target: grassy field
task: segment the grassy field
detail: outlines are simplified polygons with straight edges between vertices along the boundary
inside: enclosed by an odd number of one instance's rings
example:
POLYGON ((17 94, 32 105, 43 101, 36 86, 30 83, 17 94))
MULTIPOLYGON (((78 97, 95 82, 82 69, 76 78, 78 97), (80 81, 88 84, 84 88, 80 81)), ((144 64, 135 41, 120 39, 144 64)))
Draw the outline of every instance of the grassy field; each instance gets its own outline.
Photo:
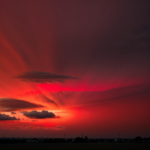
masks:
POLYGON ((133 144, 125 143, 44 143, 32 143, 28 144, 0 144, 0 150, 12 150, 10 149, 19 150, 38 150, 112 150, 110 149, 117 150, 150 150, 150 143, 131 143, 133 144))

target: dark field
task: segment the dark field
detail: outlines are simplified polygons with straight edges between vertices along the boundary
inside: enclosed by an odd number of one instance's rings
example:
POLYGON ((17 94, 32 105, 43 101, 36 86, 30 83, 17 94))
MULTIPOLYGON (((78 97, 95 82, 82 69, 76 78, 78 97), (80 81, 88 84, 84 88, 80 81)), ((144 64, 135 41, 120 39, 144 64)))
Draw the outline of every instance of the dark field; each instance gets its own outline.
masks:
POLYGON ((150 143, 57 143, 32 143, 30 144, 0 144, 0 150, 8 150, 12 149, 17 150, 50 150, 112 150, 110 149, 117 150, 150 150, 150 143))

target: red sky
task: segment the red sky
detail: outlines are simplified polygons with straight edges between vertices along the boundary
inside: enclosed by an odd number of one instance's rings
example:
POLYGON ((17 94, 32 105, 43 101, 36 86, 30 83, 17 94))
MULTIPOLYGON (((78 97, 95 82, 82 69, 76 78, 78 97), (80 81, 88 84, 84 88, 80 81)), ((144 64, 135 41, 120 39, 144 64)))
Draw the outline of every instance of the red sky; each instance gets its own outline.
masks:
POLYGON ((119 131, 121 137, 134 137, 139 135, 143 137, 150 137, 150 122, 149 118, 150 110, 150 64, 150 21, 149 17, 150 13, 150 2, 147 0, 114 0, 98 0, 88 1, 80 0, 72 1, 68 0, 64 1, 60 0, 56 2, 47 0, 1 0, 0 3, 0 136, 18 136, 23 137, 28 136, 63 137, 65 133, 69 137, 81 136, 83 133, 89 137, 103 137, 107 138, 111 137, 116 138, 119 131))

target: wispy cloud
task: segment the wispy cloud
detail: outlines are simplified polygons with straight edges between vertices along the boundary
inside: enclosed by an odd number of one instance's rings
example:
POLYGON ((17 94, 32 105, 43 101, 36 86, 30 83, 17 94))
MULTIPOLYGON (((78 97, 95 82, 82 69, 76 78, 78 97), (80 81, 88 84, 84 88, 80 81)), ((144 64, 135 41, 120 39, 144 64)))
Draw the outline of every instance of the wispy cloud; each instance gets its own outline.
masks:
POLYGON ((44 102, 51 104, 54 104, 57 108, 58 106, 58 104, 53 100, 52 100, 43 94, 41 94, 40 97, 44 102))

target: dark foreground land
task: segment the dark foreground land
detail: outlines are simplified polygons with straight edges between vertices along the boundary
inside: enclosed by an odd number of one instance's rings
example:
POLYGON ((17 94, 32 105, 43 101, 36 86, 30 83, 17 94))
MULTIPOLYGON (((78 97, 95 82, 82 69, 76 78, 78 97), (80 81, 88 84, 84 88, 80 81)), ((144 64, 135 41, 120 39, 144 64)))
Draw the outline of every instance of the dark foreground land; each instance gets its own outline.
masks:
POLYGON ((150 143, 27 143, 23 144, 19 143, 21 144, 0 144, 0 150, 12 150, 10 149, 19 150, 52 150, 112 150, 110 149, 115 150, 150 150, 150 143))

